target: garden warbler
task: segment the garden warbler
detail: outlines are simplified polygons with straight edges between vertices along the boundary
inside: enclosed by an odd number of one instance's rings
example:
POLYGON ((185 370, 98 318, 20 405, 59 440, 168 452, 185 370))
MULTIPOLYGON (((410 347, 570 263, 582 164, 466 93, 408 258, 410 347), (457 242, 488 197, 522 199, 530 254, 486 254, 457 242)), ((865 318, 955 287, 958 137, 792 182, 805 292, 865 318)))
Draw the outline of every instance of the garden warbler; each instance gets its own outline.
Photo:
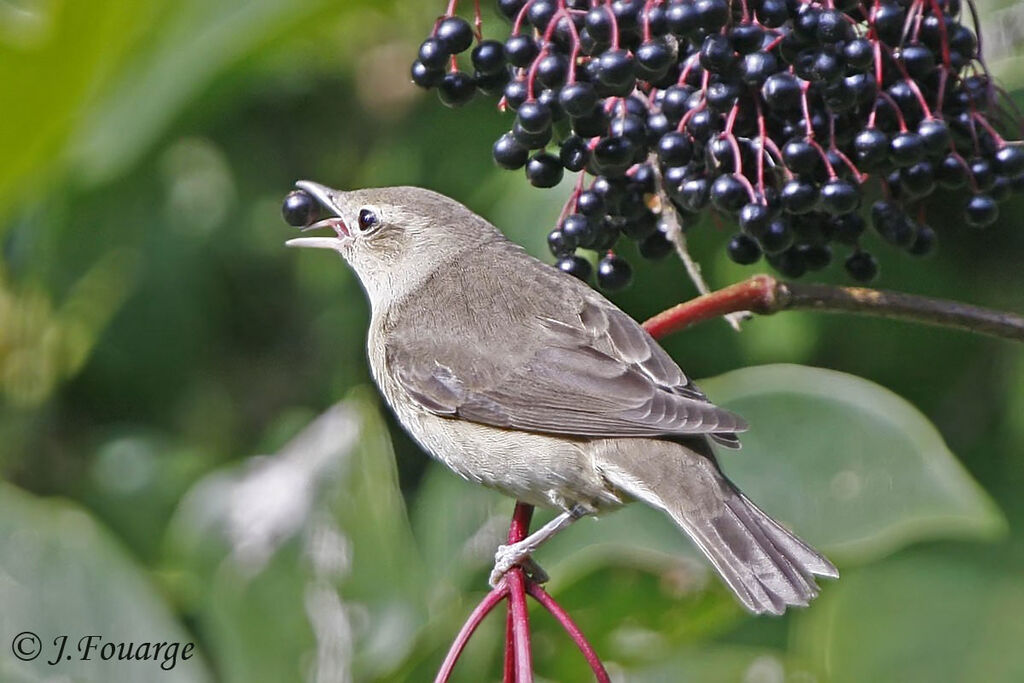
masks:
POLYGON ((738 447, 736 434, 747 427, 741 418, 712 404, 645 330, 608 300, 582 282, 530 256, 487 221, 448 197, 413 186, 345 191, 302 180, 291 209, 306 203, 330 216, 303 228, 332 227, 335 235, 291 239, 288 246, 334 249, 355 271, 370 301, 369 364, 379 389, 405 429, 426 451, 465 479, 497 489, 525 503, 555 508, 561 514, 519 543, 498 547, 491 583, 516 564, 541 573, 529 556, 542 542, 577 519, 637 500, 665 512, 698 546, 742 604, 752 612, 780 614, 790 605, 806 605, 818 592, 814 575, 835 578, 839 573, 829 561, 755 506, 721 473, 710 444, 738 447))

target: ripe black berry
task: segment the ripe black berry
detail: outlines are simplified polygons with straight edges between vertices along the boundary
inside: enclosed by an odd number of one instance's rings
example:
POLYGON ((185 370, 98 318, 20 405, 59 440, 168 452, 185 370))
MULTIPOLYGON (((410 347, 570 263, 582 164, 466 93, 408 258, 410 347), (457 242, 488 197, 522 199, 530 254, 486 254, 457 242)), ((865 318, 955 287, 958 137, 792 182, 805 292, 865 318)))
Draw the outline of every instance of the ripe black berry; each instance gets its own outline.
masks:
POLYGON ((515 170, 524 166, 527 162, 529 151, 526 147, 517 142, 512 133, 506 133, 494 143, 492 154, 496 163, 503 168, 510 170, 515 170))
POLYGON ((732 175, 721 175, 711 185, 710 195, 713 205, 720 210, 729 213, 737 212, 750 198, 746 188, 740 180, 732 175))
POLYGON ((589 280, 592 270, 590 263, 585 259, 579 256, 566 256, 558 260, 555 265, 560 270, 585 282, 589 280))
POLYGON ((523 130, 530 133, 540 133, 551 127, 552 115, 550 108, 534 100, 523 103, 519 108, 517 112, 517 121, 523 130))
POLYGON ((872 223, 877 232, 888 242, 897 246, 906 247, 912 243, 915 235, 915 228, 899 205, 889 201, 878 201, 872 206, 871 215, 872 223))
POLYGON ((967 182, 968 170, 962 159, 954 155, 950 155, 943 158, 936 170, 936 180, 943 187, 951 189, 963 188, 967 182))
POLYGON ((511 78, 511 70, 505 68, 493 74, 483 74, 475 71, 473 76, 477 89, 481 94, 489 96, 499 96, 503 94, 505 86, 508 84, 511 78))
POLYGON ((686 113, 689 109, 687 102, 689 98, 694 91, 691 87, 683 85, 676 85, 670 87, 664 91, 660 101, 661 112, 667 116, 670 121, 678 122, 686 113))
POLYGON ((780 194, 781 203, 787 211, 793 214, 801 214, 809 212, 816 206, 818 198, 818 192, 812 184, 808 182, 794 179, 784 185, 780 194))
POLYGON ((473 97, 476 91, 476 86, 472 77, 464 72, 456 71, 445 74, 438 87, 439 98, 446 106, 455 107, 468 103, 473 97))
POLYGON ((557 4, 552 0, 532 0, 527 11, 526 17, 530 24, 539 31, 544 32, 558 9, 557 4))
POLYGON ((486 75, 491 75, 502 70, 506 66, 504 45, 498 41, 490 40, 486 40, 479 43, 473 50, 471 54, 471 60, 476 70, 480 73, 486 75))
POLYGON ((922 225, 918 230, 914 241, 908 249, 908 252, 916 256, 925 256, 931 253, 934 249, 936 241, 936 236, 934 230, 928 226, 922 225))
POLYGON ((559 96, 559 103, 568 115, 574 117, 585 116, 594 110, 598 100, 596 92, 591 83, 576 82, 568 85, 561 89, 559 96))
POLYGON ((550 154, 542 152, 531 157, 526 164, 526 176, 530 183, 536 187, 545 188, 555 187, 561 181, 563 174, 563 166, 558 158, 550 154))
POLYGON ((693 3, 696 14, 697 23, 700 28, 710 31, 721 29, 725 25, 729 18, 729 7, 726 0, 697 0, 693 3))
POLYGON ((933 53, 926 46, 919 44, 914 45, 909 45, 903 48, 900 54, 900 58, 909 76, 913 78, 920 79, 928 76, 935 66, 935 59, 933 53))
POLYGON ((616 291, 625 287, 630 283, 632 276, 632 270, 627 261, 613 254, 609 253, 598 262, 597 271, 597 283, 603 289, 609 291, 616 291))
POLYGON ((970 160, 968 164, 970 174, 973 178, 974 182, 974 186, 983 191, 989 190, 995 182, 995 175, 989 162, 986 158, 979 157, 970 160))
POLYGON ((771 255, 780 253, 785 251, 793 244, 793 233, 789 225, 783 219, 776 219, 771 221, 761 235, 757 238, 763 251, 767 254, 771 255))
POLYGON ((942 121, 938 119, 926 119, 918 126, 918 133, 922 140, 924 145, 927 156, 942 156, 949 150, 950 134, 948 126, 942 121))
POLYGON ((820 192, 820 200, 822 209, 833 215, 840 215, 850 213, 858 207, 860 199, 858 191, 854 185, 841 179, 831 179, 822 185, 820 192))
POLYGON ((869 282, 873 280, 877 277, 879 269, 878 262, 871 254, 861 251, 857 251, 849 256, 845 262, 845 268, 849 275, 854 279, 861 282, 869 282))
POLYGON ((998 216, 998 207, 995 201, 989 196, 983 194, 979 194, 972 197, 968 202, 964 214, 967 224, 972 227, 979 228, 986 227, 994 222, 998 216))
POLYGON ((798 278, 804 275, 807 270, 807 265, 804 260, 802 252, 796 247, 792 247, 780 253, 769 255, 767 259, 771 265, 783 275, 790 278, 798 278))
POLYGON ((528 88, 525 82, 520 80, 512 80, 504 87, 504 96, 506 103, 511 110, 515 111, 527 100, 528 94, 528 88))
POLYGON ((920 135, 914 132, 902 132, 893 137, 889 144, 889 159, 897 166, 908 166, 920 160, 924 156, 925 150, 925 145, 924 141, 920 135))
POLYGON ((631 141, 621 136, 612 136, 601 139, 595 147, 592 154, 593 161, 600 173, 609 177, 622 176, 633 162, 635 151, 635 147, 631 141))
POLYGON ((599 41, 605 41, 611 39, 612 27, 614 16, 606 6, 592 8, 587 14, 585 20, 586 30, 593 39, 599 41))
POLYGON ((849 18, 841 11, 831 9, 820 12, 817 20, 816 37, 821 43, 832 44, 843 42, 849 39, 853 33, 849 18))
POLYGON ((458 54, 469 48, 473 39, 473 33, 469 23, 460 17, 451 16, 444 19, 439 23, 434 35, 438 40, 442 42, 448 54, 458 54))
POLYGON ((900 41, 905 20, 905 9, 899 4, 891 1, 880 3, 874 17, 874 26, 879 36, 884 42, 894 45, 900 41))
POLYGON ((549 127, 535 133, 524 130, 518 120, 513 123, 512 135, 519 144, 531 150, 544 148, 550 141, 552 137, 552 129, 549 127))
POLYGON ((765 27, 772 28, 777 28, 783 25, 789 19, 789 12, 785 0, 763 0, 756 13, 757 18, 765 27))
POLYGON ((995 168, 1000 174, 1011 177, 1019 175, 1024 172, 1024 149, 1018 146, 1011 146, 1007 145, 998 150, 994 156, 995 168))
POLYGON ((562 231, 557 229, 550 232, 547 239, 549 250, 555 257, 560 258, 570 255, 577 245, 566 238, 562 231))
POLYGON ((664 40, 655 40, 643 44, 636 50, 636 75, 645 80, 654 81, 665 75, 671 65, 673 57, 672 51, 664 40))
POLYGON ((666 166, 682 166, 690 162, 693 156, 693 146, 689 136, 680 132, 670 132, 661 137, 657 150, 659 160, 666 166))
POLYGON ((879 167, 887 159, 890 141, 883 132, 875 128, 868 128, 857 134, 854 139, 854 147, 858 165, 869 170, 879 167))
POLYGON ((418 52, 419 62, 428 68, 438 70, 444 68, 451 54, 447 48, 446 44, 436 37, 432 37, 426 39, 421 45, 418 52))
POLYGON ((635 82, 635 65, 632 55, 627 51, 621 50, 610 50, 603 53, 598 59, 597 77, 603 84, 614 87, 621 87, 630 85, 635 82))
POLYGON ((294 227, 303 227, 313 224, 319 212, 318 205, 312 196, 302 190, 295 190, 286 195, 282 207, 282 215, 286 223, 294 227))
POLYGON ((843 54, 848 67, 856 70, 865 71, 873 64, 874 58, 874 48, 872 42, 864 38, 857 38, 846 43, 843 49, 843 54))
POLYGON ((595 108, 588 114, 584 116, 577 116, 571 117, 571 127, 574 133, 584 138, 588 138, 600 135, 607 132, 608 120, 603 108, 599 106, 595 106, 595 108))
POLYGON ((1013 181, 1005 176, 997 175, 992 185, 987 192, 992 198, 998 202, 1002 202, 1010 198, 1013 192, 1013 181))
POLYGON ((529 67, 539 52, 539 48, 535 40, 531 36, 525 35, 516 35, 509 38, 505 44, 505 56, 510 64, 517 67, 524 68, 529 67))
POLYGON ((438 85, 444 77, 444 71, 440 69, 432 69, 426 66, 421 62, 417 60, 411 65, 411 80, 418 86, 425 89, 429 89, 438 85))
POLYGON ((709 71, 719 73, 727 71, 736 61, 736 56, 731 43, 726 36, 719 34, 712 34, 705 38, 700 51, 700 64, 709 71))
POLYGON ((856 213, 850 213, 843 215, 834 217, 831 222, 832 233, 835 240, 846 244, 855 245, 866 228, 866 223, 860 215, 856 213))
POLYGON ((795 76, 787 72, 781 72, 772 75, 766 79, 762 88, 762 95, 769 106, 780 111, 788 111, 798 109, 801 103, 802 88, 800 80, 795 76))
POLYGON ((753 52, 748 54, 744 55, 740 66, 740 74, 743 81, 749 85, 759 86, 766 82, 767 79, 777 71, 779 67, 778 62, 774 56, 770 53, 762 52, 753 52))
POLYGON ((814 173, 823 162, 817 149, 810 141, 802 139, 793 139, 786 143, 782 149, 783 159, 787 167, 795 173, 809 175, 814 173))
POLYGON ((832 251, 827 245, 817 244, 801 244, 798 249, 806 266, 809 271, 817 271, 825 268, 831 263, 832 257, 832 251))
POLYGON ((748 265, 757 262, 761 257, 761 250, 756 240, 746 234, 740 233, 732 237, 727 246, 727 252, 730 258, 735 262, 744 265, 748 265))
POLYGON ((606 205, 603 197, 595 191, 583 191, 577 199, 576 208, 582 214, 593 217, 603 215, 606 211, 606 205))
POLYGON ((570 214, 561 224, 560 229, 566 242, 571 245, 586 248, 592 247, 596 236, 596 232, 590 220, 585 216, 581 214, 570 214))
POLYGON ((590 151, 587 142, 581 138, 576 136, 569 136, 561 145, 559 154, 559 158, 565 169, 574 172, 578 172, 585 168, 590 158, 590 151))
POLYGON ((899 172, 900 183, 903 189, 914 197, 923 197, 929 195, 936 187, 934 166, 928 161, 921 161, 911 166, 903 168, 899 172))
POLYGON ((642 241, 639 245, 639 252, 645 259, 656 260, 663 258, 673 251, 673 246, 666 236, 664 231, 659 226, 659 229, 642 241))
POLYGON ((568 66, 568 61, 566 57, 557 53, 545 55, 538 63, 537 61, 536 74, 537 80, 546 87, 553 88, 558 88, 565 82, 568 66))
POLYGON ((767 229, 772 219, 772 213, 767 205, 758 203, 749 203, 742 207, 739 214, 738 221, 741 228, 745 233, 754 237, 760 237, 767 229))
POLYGON ((680 202, 683 207, 689 211, 696 212, 706 207, 709 201, 710 184, 707 178, 701 177, 685 180, 679 189, 680 202))
POLYGON ((735 50, 742 54, 746 54, 757 51, 761 48, 764 37, 764 31, 762 27, 755 23, 742 23, 740 24, 734 24, 729 31, 729 37, 735 50))

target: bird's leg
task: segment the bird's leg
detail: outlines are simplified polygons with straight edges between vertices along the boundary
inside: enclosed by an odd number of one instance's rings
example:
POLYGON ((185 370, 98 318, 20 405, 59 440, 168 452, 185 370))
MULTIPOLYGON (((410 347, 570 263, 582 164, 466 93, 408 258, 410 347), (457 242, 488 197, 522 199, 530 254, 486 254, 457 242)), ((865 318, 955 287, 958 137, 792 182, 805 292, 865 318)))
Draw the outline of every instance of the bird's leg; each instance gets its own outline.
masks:
POLYGON ((507 545, 500 545, 495 555, 495 564, 489 578, 490 585, 495 586, 509 569, 517 565, 522 566, 536 583, 545 583, 549 578, 540 566, 532 559, 531 554, 549 539, 578 519, 591 513, 587 508, 577 505, 562 513, 530 535, 518 542, 507 545))

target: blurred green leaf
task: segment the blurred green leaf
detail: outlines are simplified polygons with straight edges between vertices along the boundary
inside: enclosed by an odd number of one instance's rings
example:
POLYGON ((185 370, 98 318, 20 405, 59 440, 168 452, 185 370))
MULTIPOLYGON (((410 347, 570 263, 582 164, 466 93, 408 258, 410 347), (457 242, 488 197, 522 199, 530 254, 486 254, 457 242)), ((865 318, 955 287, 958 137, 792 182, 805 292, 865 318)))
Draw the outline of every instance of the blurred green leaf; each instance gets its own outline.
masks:
POLYGON ((194 638, 182 628, 163 599, 125 551, 86 512, 70 502, 36 498, 8 484, 0 483, 0 632, 5 644, 0 650, 0 681, 24 682, 61 680, 110 683, 149 680, 198 682, 211 680, 201 653, 196 648, 192 657, 164 671, 160 661, 103 661, 96 650, 85 663, 76 649, 82 636, 97 635, 103 638, 98 644, 129 642, 195 642, 194 638), (13 657, 10 642, 23 631, 33 631, 42 641, 43 652, 32 662, 23 662, 13 657), (47 665, 60 653, 54 639, 67 635, 66 660, 47 665))
POLYGON ((629 683, 734 683, 741 681, 748 683, 807 683, 813 679, 808 668, 792 661, 786 653, 775 650, 729 645, 714 645, 672 654, 665 657, 659 665, 640 670, 631 671, 622 678, 629 683))
POLYGON ((75 165, 85 180, 96 182, 106 180, 121 172, 151 145, 153 141, 180 112, 182 107, 197 96, 212 78, 267 39, 285 34, 299 23, 308 20, 312 9, 324 5, 322 0, 295 2, 284 0, 237 1, 208 3, 201 0, 169 3, 159 17, 160 26, 131 62, 124 65, 116 86, 90 113, 73 153, 75 165))
POLYGON ((701 383, 711 399, 745 417, 752 427, 742 437, 744 448, 739 451, 718 451, 724 470, 755 502, 810 542, 844 559, 863 561, 883 555, 905 544, 927 538, 992 538, 1005 531, 1005 521, 995 505, 950 452, 938 431, 917 409, 891 391, 864 379, 831 370, 793 365, 770 365, 741 369, 701 383))
MULTIPOLYGON (((1004 531, 1005 523, 1000 512, 949 451, 933 425, 909 403, 874 383, 843 373, 795 365, 772 365, 741 369, 700 383, 714 401, 743 415, 751 424, 740 451, 718 450, 725 471, 759 505, 806 540, 842 561, 864 562, 925 538, 990 538, 1004 531)), ((553 576, 553 586, 560 587, 600 566, 619 565, 690 575, 692 584, 702 585, 705 563, 694 564, 695 549, 664 514, 636 503, 597 519, 584 519, 546 545, 537 556, 553 576)))
POLYGON ((496 545, 505 541, 513 505, 511 500, 495 491, 465 481, 438 463, 432 463, 424 477, 411 511, 414 534, 422 550, 425 577, 430 584, 465 587, 471 579, 477 578, 482 568, 492 562, 496 545))
POLYGON ((3 122, 0 126, 0 149, 4 149, 4 160, 0 167, 0 220, 6 214, 13 200, 24 200, 26 189, 34 187, 26 180, 38 178, 46 168, 63 159, 63 145, 79 122, 77 117, 116 67, 131 43, 153 18, 157 2, 121 2, 114 0, 96 0, 88 2, 48 2, 36 1, 0 4, 0 99, 4 104, 3 122))
POLYGON ((218 667, 225 681, 283 681, 309 677, 333 680, 356 673, 377 677, 400 665, 411 649, 421 624, 421 563, 409 529, 386 426, 365 391, 357 391, 313 421, 275 455, 252 458, 242 465, 207 475, 187 494, 170 528, 168 541, 171 575, 213 644, 218 667))
POLYGON ((929 551, 895 558, 850 572, 795 624, 795 645, 831 683, 874 681, 899 681, 903 683, 961 682, 1014 683, 1024 680, 1024 662, 1018 654, 1024 638, 1024 587, 1017 572, 983 565, 967 552, 956 558, 929 551))

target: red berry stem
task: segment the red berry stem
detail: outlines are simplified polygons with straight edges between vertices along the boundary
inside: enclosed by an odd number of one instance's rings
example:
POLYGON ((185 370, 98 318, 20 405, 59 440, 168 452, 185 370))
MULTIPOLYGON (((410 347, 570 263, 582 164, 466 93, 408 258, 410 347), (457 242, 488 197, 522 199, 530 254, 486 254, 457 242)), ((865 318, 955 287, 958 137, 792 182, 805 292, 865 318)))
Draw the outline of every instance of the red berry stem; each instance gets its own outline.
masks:
POLYGON ((506 581, 502 580, 477 606, 470 615, 458 633, 443 662, 435 679, 435 683, 444 683, 448 681, 455 666, 465 647, 476 630, 485 617, 503 600, 507 598, 509 589, 506 581))
POLYGON ((531 582, 527 586, 528 593, 545 607, 551 615, 555 617, 562 627, 570 636, 583 655, 599 683, 611 683, 611 679, 595 651, 568 613, 538 584, 531 582))
POLYGON ((768 275, 757 275, 743 281, 677 305, 658 314, 643 323, 643 327, 657 339, 688 328, 698 323, 732 313, 747 311, 761 315, 770 315, 787 310, 812 310, 822 312, 843 312, 897 319, 950 328, 1024 343, 1024 317, 1017 314, 978 307, 955 301, 919 296, 906 293, 857 287, 845 287, 812 283, 785 282, 768 275))

